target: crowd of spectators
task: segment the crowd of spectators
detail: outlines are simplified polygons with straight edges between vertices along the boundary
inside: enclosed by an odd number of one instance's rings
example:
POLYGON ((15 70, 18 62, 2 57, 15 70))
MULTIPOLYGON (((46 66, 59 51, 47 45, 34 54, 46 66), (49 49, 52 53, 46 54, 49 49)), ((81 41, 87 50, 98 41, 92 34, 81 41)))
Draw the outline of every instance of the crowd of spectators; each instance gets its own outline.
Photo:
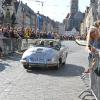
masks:
POLYGON ((10 25, 8 25, 5 27, 0 25, 0 59, 2 54, 2 53, 5 48, 6 44, 7 45, 9 46, 9 50, 12 49, 14 50, 12 51, 16 51, 20 46, 18 45, 22 42, 19 40, 24 39, 58 39, 59 37, 59 35, 57 33, 49 32, 48 33, 44 32, 36 32, 29 27, 24 28, 20 27, 10 27, 10 25), (14 41, 12 42, 12 44, 10 40, 14 41), (8 45, 12 45, 12 47, 10 46, 8 45))
POLYGON ((63 40, 75 40, 75 36, 74 35, 70 36, 63 35, 63 37, 61 34, 60 39, 63 40))
POLYGON ((40 38, 47 39, 54 39, 59 37, 60 36, 56 33, 48 32, 49 33, 43 32, 34 32, 34 30, 33 30, 29 27, 25 28, 19 27, 14 27, 14 28, 9 26, 9 25, 5 27, 0 26, 0 39, 1 37, 10 38, 14 38, 19 39, 17 38, 26 39, 36 39, 40 38))
POLYGON ((83 35, 79 35, 75 36, 75 39, 82 40, 86 40, 87 34, 81 34, 83 35))

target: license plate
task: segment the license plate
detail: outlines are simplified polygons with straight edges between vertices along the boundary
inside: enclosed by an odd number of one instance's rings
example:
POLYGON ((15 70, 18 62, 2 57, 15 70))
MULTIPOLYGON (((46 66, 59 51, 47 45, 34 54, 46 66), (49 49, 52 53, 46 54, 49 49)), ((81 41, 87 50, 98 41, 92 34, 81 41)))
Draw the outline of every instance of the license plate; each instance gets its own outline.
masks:
POLYGON ((38 53, 34 55, 30 58, 32 60, 30 61, 37 62, 43 62, 44 60, 44 55, 42 55, 38 53))

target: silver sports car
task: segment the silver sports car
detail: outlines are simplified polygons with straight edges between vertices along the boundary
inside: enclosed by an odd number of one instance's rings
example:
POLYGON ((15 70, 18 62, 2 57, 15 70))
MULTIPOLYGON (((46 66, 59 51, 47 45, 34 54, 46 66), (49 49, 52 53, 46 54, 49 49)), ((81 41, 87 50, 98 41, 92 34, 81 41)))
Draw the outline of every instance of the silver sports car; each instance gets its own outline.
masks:
POLYGON ((30 48, 29 48, 24 52, 20 61, 23 65, 24 68, 27 69, 31 69, 33 67, 48 67, 46 68, 51 67, 53 67, 57 69, 61 66, 61 65, 66 63, 66 60, 68 52, 68 48, 64 45, 63 46, 59 40, 51 39, 44 39, 46 40, 42 39, 43 40, 38 39, 40 40, 34 40, 34 42, 30 48))

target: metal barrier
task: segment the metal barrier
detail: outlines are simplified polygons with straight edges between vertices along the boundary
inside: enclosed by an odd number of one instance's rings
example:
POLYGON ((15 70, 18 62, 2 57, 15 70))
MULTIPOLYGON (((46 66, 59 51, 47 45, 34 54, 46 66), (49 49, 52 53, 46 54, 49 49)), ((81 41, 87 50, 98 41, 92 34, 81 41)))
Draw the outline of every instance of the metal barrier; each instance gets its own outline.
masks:
POLYGON ((15 52, 16 51, 20 51, 18 52, 26 50, 30 45, 31 44, 33 43, 33 39, 22 39, 8 38, 2 38, 4 39, 0 39, 0 46, 2 49, 4 55, 8 55, 7 54, 15 52))
MULTIPOLYGON (((95 66, 93 67, 95 67, 94 71, 90 73, 90 84, 92 92, 94 95, 96 99, 96 100, 100 100, 100 75, 99 77, 100 71, 100 58, 99 53, 98 51, 98 55, 96 55, 94 59, 95 59, 95 66)), ((92 62, 91 61, 91 63, 92 63, 92 62)))
POLYGON ((12 52, 12 44, 11 39, 9 39, 3 38, 5 39, 0 39, 0 42, 2 42, 2 44, 0 44, 0 48, 1 47, 3 52, 5 55, 12 52))

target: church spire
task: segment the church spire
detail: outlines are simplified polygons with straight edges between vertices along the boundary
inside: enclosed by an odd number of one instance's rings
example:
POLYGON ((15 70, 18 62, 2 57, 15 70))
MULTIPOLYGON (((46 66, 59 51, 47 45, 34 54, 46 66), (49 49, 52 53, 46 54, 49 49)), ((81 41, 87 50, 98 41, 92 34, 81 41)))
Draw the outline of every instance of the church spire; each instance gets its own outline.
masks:
POLYGON ((71 0, 70 13, 73 14, 77 13, 78 11, 78 0, 71 0))

